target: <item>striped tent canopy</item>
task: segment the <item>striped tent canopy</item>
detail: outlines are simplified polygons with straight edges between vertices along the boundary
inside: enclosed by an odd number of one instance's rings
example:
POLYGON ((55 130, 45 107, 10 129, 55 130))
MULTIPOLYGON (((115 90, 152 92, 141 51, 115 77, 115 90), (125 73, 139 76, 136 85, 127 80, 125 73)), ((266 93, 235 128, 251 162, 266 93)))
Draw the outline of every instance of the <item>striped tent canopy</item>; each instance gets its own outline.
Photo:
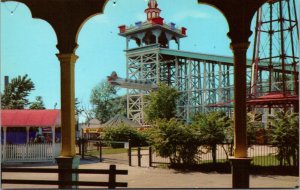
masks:
POLYGON ((102 128, 115 127, 117 127, 121 125, 122 124, 130 126, 135 128, 139 128, 143 127, 139 124, 135 122, 134 122, 127 118, 122 115, 117 115, 115 116, 105 123, 106 124, 101 125, 102 128))

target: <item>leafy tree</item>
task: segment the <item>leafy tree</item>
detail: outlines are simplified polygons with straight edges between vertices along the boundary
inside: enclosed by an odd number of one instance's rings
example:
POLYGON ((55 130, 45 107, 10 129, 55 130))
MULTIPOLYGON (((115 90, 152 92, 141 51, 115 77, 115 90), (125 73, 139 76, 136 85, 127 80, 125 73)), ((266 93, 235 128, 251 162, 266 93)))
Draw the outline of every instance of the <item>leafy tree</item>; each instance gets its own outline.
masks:
POLYGON ((104 123, 114 116, 114 115, 124 113, 125 107, 121 102, 123 101, 122 98, 118 98, 117 95, 117 89, 105 81, 103 81, 95 87, 93 89, 91 93, 90 102, 91 103, 93 108, 92 110, 96 118, 103 123, 104 123))
POLYGON ((145 109, 146 119, 146 121, 151 122, 153 122, 158 119, 165 119, 169 120, 174 117, 176 116, 176 102, 179 97, 179 93, 174 89, 170 87, 165 84, 159 84, 158 86, 158 90, 154 91, 152 91, 150 95, 147 97, 148 103, 148 104, 145 109))
POLYGON ((230 127, 230 122, 231 124, 229 117, 223 112, 211 112, 207 114, 199 114, 195 116, 194 120, 193 125, 198 128, 198 131, 200 134, 201 143, 206 146, 207 146, 208 150, 211 150, 213 161, 213 163, 216 163, 216 157, 217 145, 220 144, 224 143, 226 139, 226 134, 225 132, 228 127, 230 127))
POLYGON ((196 164, 197 160, 196 156, 198 152, 198 148, 200 144, 199 141, 199 136, 197 132, 193 126, 184 125, 184 124, 178 121, 174 117, 169 120, 165 119, 158 119, 153 126, 149 131, 149 136, 151 144, 155 147, 161 157, 169 158, 172 165, 173 164, 182 164, 187 165, 196 164))
POLYGON ((38 110, 42 109, 46 109, 42 98, 41 96, 37 96, 34 102, 31 103, 29 109, 37 109, 38 110))
POLYGON ((247 142, 248 146, 250 146, 254 144, 256 144, 257 135, 259 130, 263 128, 261 127, 262 123, 261 120, 262 116, 263 115, 256 112, 252 111, 247 113, 247 142))
POLYGON ((274 116, 269 116, 269 118, 268 119, 271 125, 268 131, 269 140, 272 145, 277 147, 278 149, 277 158, 280 162, 280 166, 281 165, 285 164, 292 165, 291 158, 292 158, 294 166, 298 166, 299 154, 299 115, 290 111, 285 112, 281 111, 277 112, 276 111, 274 116))
MULTIPOLYGON (((256 143, 257 136, 258 132, 263 130, 263 128, 261 126, 261 120, 262 114, 260 114, 256 112, 248 112, 247 115, 247 144, 249 147, 256 143)), ((232 119, 230 122, 230 126, 225 128, 225 134, 226 138, 225 141, 230 144, 229 145, 228 150, 225 150, 225 148, 223 146, 225 153, 226 151, 227 157, 227 159, 229 155, 233 155, 233 151, 234 135, 234 124, 232 119)))
MULTIPOLYGON (((118 141, 127 142, 130 138, 131 142, 131 145, 134 146, 138 146, 138 145, 142 146, 147 144, 146 141, 146 137, 143 133, 132 127, 124 124, 120 124, 120 126, 116 127, 112 127, 105 129, 105 131, 103 139, 107 141, 118 141)), ((113 147, 118 147, 117 144, 113 144, 112 143, 113 147)))
POLYGON ((34 84, 28 76, 27 73, 26 75, 13 78, 6 88, 5 87, 4 93, 1 99, 1 105, 2 109, 23 109, 28 105, 30 104, 28 99, 27 98, 31 91, 34 90, 34 84))

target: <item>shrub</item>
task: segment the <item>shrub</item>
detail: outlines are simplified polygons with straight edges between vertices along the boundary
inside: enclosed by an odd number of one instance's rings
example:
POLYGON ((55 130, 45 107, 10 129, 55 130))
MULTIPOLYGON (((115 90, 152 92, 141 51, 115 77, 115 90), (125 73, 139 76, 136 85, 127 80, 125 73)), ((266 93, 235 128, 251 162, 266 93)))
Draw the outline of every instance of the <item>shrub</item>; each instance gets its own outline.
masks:
POLYGON ((229 117, 223 112, 211 112, 207 114, 199 114, 194 117, 194 121, 193 124, 200 134, 201 144, 207 146, 208 150, 211 150, 213 161, 213 163, 216 163, 216 158, 217 144, 221 144, 225 142, 226 138, 226 129, 230 127, 230 122, 231 124, 229 117))
POLYGON ((151 144, 155 147, 161 157, 169 158, 172 165, 173 164, 181 164, 188 165, 195 164, 197 160, 196 156, 198 152, 199 143, 199 139, 196 130, 191 126, 185 125, 178 121, 173 117, 170 121, 165 119, 161 120, 157 120, 153 127, 149 131, 149 135, 151 144))
POLYGON ((278 148, 278 152, 276 156, 276 157, 280 162, 280 166, 287 164, 290 166, 292 165, 294 166, 298 166, 299 156, 299 115, 290 111, 285 112, 281 111, 282 112, 277 112, 276 111, 275 116, 270 116, 268 119, 271 125, 269 131, 268 129, 268 134, 270 141, 270 143, 278 148), (291 158, 292 160, 294 162, 291 162, 291 158))
MULTIPOLYGON (((132 127, 128 126, 124 124, 121 124, 121 125, 117 127, 113 127, 105 129, 105 131, 103 139, 107 141, 117 141, 128 142, 130 138, 131 142, 131 146, 136 146, 140 145, 142 146, 147 145, 147 142, 146 135, 143 134, 143 132, 140 132, 136 129, 132 127)), ((115 148, 119 147, 120 145, 121 144, 113 143, 112 142, 112 146, 115 148)))

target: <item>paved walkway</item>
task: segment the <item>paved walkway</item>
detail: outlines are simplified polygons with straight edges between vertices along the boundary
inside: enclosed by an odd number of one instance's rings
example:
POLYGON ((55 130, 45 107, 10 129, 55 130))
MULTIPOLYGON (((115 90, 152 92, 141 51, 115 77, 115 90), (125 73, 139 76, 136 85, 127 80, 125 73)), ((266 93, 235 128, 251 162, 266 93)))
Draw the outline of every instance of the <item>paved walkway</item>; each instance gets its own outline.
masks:
MULTIPOLYGON (((179 172, 174 170, 157 168, 140 167, 130 167, 124 164, 117 164, 117 169, 124 169, 128 170, 129 174, 128 176, 121 176, 117 177, 117 180, 127 182, 129 188, 231 188, 231 174, 206 173, 196 172, 179 172)), ((276 176, 270 175, 266 176, 256 175, 250 175, 250 188, 295 188, 299 183, 299 178, 294 176, 276 176)), ((17 174, 6 173, 2 176, 5 178, 39 179, 45 179, 52 180, 57 179, 57 174, 17 174)), ((109 169, 109 163, 101 163, 91 160, 86 160, 81 162, 80 168, 91 169, 109 169)), ((55 188, 55 186, 42 186, 20 185, 10 185, 6 184, 1 187, 4 189, 11 189, 13 188, 30 189, 55 188)), ((107 181, 107 176, 102 178, 97 175, 82 175, 79 179, 93 181, 107 181)), ((26 164, 24 166, 53 168, 57 166, 53 164, 43 165, 36 165, 38 164, 30 165, 26 164)))

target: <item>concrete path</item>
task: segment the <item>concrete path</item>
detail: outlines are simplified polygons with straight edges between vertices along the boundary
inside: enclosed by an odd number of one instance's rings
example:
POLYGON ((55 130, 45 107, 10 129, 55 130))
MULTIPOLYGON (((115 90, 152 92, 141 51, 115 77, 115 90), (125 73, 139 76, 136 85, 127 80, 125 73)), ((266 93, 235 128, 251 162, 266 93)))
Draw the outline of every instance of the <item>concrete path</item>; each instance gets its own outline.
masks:
MULTIPOLYGON (((124 169, 128 170, 129 174, 128 176, 121 176, 117 177, 117 181, 121 181, 128 182, 129 188, 231 188, 231 174, 206 173, 196 172, 179 172, 174 170, 157 168, 140 167, 130 167, 125 164, 117 164, 117 169, 124 169)), ((299 183, 299 177, 291 176, 276 176, 270 175, 266 176, 256 175, 250 175, 250 188, 268 188, 272 189, 277 188, 295 188, 299 183)), ((6 173, 2 176, 5 178, 36 179, 44 179, 53 180, 57 179, 57 174, 16 174, 6 173)), ((93 160, 85 160, 81 162, 80 168, 91 169, 109 169, 109 163, 100 163, 93 160)), ((2 189, 16 189, 14 188, 29 189, 56 188, 55 186, 43 186, 21 185, 11 185, 6 184, 2 185, 2 189)), ((102 175, 81 175, 80 180, 99 181, 107 181, 107 176, 103 177, 99 177, 102 175)), ((37 165, 38 164, 30 165, 26 164, 22 166, 55 168, 57 166, 53 164, 47 165, 43 164, 37 165)))

